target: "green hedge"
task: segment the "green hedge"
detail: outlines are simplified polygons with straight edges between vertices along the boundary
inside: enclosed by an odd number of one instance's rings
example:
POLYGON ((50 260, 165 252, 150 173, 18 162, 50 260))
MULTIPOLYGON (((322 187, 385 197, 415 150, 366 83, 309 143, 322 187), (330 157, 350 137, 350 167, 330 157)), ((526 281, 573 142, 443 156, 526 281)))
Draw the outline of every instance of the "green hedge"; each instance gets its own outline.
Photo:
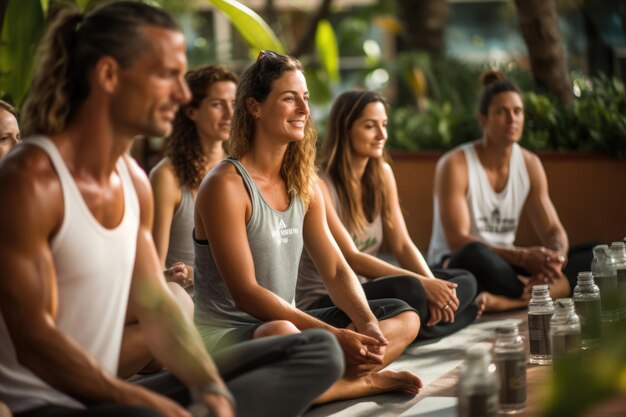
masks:
MULTIPOLYGON (((535 89, 528 73, 517 68, 506 72, 509 78, 516 82, 524 92, 526 123, 521 144, 531 150, 576 150, 603 153, 624 157, 626 153, 626 95, 624 85, 619 79, 602 76, 589 78, 578 74, 572 74, 573 88, 576 98, 573 106, 566 108, 557 103, 551 96, 535 89)), ((469 82, 468 74, 476 81, 481 70, 452 58, 446 58, 444 62, 431 64, 424 68, 429 86, 429 98, 421 101, 420 106, 411 104, 392 108, 389 120, 389 146, 394 149, 409 150, 448 150, 459 144, 478 138, 481 134, 477 121, 478 81, 469 82)))

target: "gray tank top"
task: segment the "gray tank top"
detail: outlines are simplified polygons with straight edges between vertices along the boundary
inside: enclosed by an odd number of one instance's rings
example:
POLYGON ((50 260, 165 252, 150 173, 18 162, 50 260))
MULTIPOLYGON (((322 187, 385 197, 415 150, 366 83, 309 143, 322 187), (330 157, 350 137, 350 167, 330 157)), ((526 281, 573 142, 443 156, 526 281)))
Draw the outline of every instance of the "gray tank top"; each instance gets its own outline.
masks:
POLYGON ((192 238, 192 233, 194 221, 194 210, 195 200, 191 189, 186 185, 181 188, 181 201, 179 206, 173 216, 170 231, 170 238, 165 266, 169 267, 176 262, 183 262, 187 265, 193 266, 194 260, 194 248, 192 238))
MULTIPOLYGON (((246 226, 247 236, 254 264, 257 283, 294 306, 294 301, 299 262, 303 247, 302 231, 305 212, 302 200, 292 195, 289 207, 281 212, 274 210, 266 201, 248 173, 238 160, 229 158, 220 163, 232 163, 243 179, 251 198, 252 210, 250 219, 246 226)), ((200 241, 194 238, 195 258, 195 321, 208 349, 211 350, 224 334, 236 327, 259 323, 260 320, 241 311, 237 308, 227 287, 220 274, 207 241, 200 241)))

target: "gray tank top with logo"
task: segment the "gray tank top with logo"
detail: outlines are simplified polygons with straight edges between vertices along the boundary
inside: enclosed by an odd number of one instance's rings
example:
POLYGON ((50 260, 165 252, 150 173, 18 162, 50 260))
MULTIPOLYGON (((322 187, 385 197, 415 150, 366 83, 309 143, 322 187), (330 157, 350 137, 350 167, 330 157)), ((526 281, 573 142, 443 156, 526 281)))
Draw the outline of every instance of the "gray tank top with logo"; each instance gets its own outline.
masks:
MULTIPOLYGON (((252 205, 251 217, 246 226, 247 237, 252 255, 258 284, 293 305, 300 258, 303 250, 303 239, 302 232, 305 213, 304 206, 300 198, 292 195, 289 207, 284 211, 277 211, 268 204, 247 171, 238 160, 229 158, 221 163, 232 163, 242 178, 250 196, 252 205)), ((260 320, 238 309, 218 269, 207 241, 199 241, 194 238, 195 258, 195 321, 209 351, 224 334, 236 327, 259 323, 260 320)))

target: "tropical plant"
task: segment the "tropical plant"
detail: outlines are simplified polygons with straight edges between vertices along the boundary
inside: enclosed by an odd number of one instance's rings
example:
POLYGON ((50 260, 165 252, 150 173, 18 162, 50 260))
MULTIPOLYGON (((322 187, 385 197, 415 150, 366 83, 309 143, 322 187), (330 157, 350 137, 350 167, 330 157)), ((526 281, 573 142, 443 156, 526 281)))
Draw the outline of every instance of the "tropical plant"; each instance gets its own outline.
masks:
MULTIPOLYGON (((28 90, 33 69, 35 52, 41 39, 46 22, 58 9, 72 3, 81 11, 85 12, 104 0, 9 0, 2 21, 2 31, 0 35, 0 96, 15 104, 19 108, 28 90)), ((200 0, 149 0, 148 3, 175 11, 180 11, 196 5, 200 0)))
MULTIPOLYGON (((0 54, 0 97, 7 98, 19 107, 27 91, 31 76, 35 51, 43 33, 44 24, 50 15, 50 11, 71 1, 84 12, 103 0, 9 0, 3 21, 0 54)), ((272 30, 258 14, 236 0, 208 0, 211 4, 229 20, 249 48, 251 59, 255 57, 259 50, 267 49, 282 53, 286 53, 286 48, 272 30)), ((331 96, 330 88, 339 81, 338 49, 336 38, 331 25, 326 20, 320 20, 317 26, 316 37, 316 65, 307 66, 315 69, 313 76, 318 77, 318 84, 326 89, 319 89, 322 100, 328 101, 331 96)), ((162 7, 177 14, 197 7, 201 0, 144 0, 151 4, 162 7)))

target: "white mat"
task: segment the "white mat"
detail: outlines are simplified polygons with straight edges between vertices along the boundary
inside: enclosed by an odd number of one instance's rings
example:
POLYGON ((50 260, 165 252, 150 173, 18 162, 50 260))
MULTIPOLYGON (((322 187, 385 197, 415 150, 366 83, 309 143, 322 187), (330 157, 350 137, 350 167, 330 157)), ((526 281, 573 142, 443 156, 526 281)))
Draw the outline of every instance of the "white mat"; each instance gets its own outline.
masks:
MULTIPOLYGON (((424 388, 461 364, 466 349, 478 343, 485 342, 493 342, 495 338, 495 329, 508 320, 491 319, 487 316, 457 333, 434 342, 423 342, 410 346, 400 358, 387 368, 394 370, 409 370, 417 374, 423 380, 424 388)), ((424 406, 432 405, 432 399, 424 398, 420 401, 412 396, 400 393, 388 393, 355 400, 340 401, 313 408, 304 417, 403 417, 427 415, 431 414, 416 414, 422 407, 422 403, 429 400, 424 406)), ((445 416, 448 414, 439 414, 440 410, 432 416, 445 416)), ((435 405, 443 403, 435 401, 435 405)), ((449 406, 444 404, 444 409, 449 406)))

